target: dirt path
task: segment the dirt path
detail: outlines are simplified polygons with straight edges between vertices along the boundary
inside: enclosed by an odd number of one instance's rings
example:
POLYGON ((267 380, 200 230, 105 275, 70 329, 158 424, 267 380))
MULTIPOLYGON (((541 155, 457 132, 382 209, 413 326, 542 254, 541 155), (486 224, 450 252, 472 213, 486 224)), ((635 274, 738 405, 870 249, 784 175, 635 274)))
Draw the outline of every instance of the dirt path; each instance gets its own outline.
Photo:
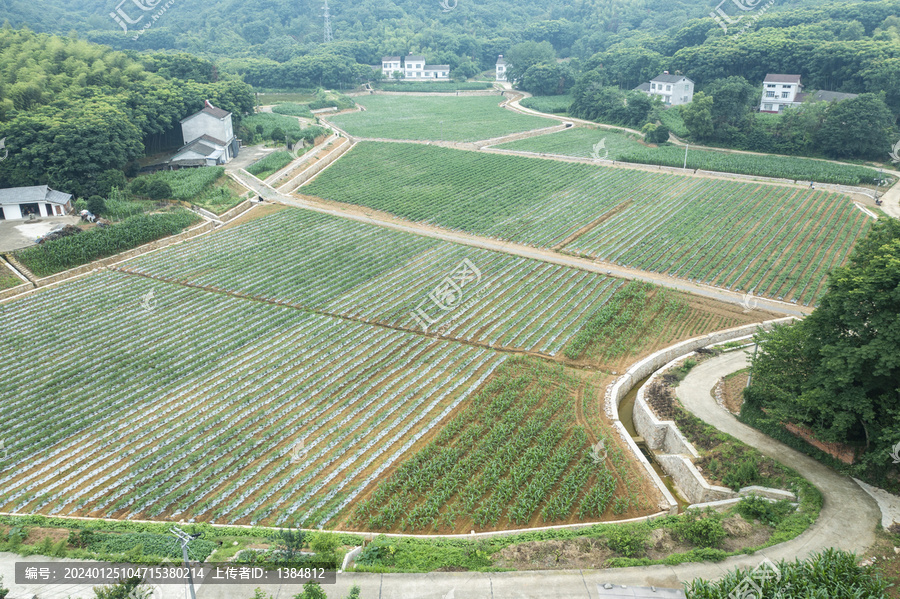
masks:
MULTIPOLYGON (((354 205, 329 202, 306 196, 286 196, 255 178, 241 174, 234 177, 267 200, 405 232, 459 244, 523 257, 600 274, 606 274, 630 280, 638 280, 720 301, 741 305, 744 300, 744 294, 700 284, 662 274, 646 272, 596 260, 561 254, 548 249, 544 249, 491 239, 408 221, 369 209, 359 207, 354 205)), ((801 316, 811 313, 813 308, 759 297, 758 309, 780 314, 801 316)))

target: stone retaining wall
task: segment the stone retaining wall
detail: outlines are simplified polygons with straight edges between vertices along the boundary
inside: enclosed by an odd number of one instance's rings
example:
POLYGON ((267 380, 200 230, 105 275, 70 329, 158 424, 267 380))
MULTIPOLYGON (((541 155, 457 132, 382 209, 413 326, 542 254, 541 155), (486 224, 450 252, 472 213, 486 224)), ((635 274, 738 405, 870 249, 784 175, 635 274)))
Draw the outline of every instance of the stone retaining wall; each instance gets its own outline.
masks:
POLYGON ((289 182, 280 187, 284 188, 289 186, 293 188, 284 193, 289 193, 310 180, 345 153, 354 145, 346 138, 341 138, 335 146, 327 155, 310 165, 302 172, 289 182))

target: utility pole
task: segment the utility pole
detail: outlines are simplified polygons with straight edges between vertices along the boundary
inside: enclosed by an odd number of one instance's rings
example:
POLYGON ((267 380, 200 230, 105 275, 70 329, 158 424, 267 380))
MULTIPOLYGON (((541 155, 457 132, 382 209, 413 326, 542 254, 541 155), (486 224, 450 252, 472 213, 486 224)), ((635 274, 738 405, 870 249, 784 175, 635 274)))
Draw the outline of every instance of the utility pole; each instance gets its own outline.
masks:
POLYGON ((324 43, 328 43, 333 41, 333 37, 328 2, 329 1, 325 0, 324 9, 324 43))
POLYGON ((686 144, 685 149, 684 164, 683 168, 686 169, 687 156, 688 152, 689 144, 686 144))
POLYGON ((183 555, 184 565, 187 570, 189 584, 191 599, 196 599, 196 597, 192 575, 187 551, 188 543, 197 536, 190 535, 179 528, 173 526, 169 531, 180 540, 183 555))

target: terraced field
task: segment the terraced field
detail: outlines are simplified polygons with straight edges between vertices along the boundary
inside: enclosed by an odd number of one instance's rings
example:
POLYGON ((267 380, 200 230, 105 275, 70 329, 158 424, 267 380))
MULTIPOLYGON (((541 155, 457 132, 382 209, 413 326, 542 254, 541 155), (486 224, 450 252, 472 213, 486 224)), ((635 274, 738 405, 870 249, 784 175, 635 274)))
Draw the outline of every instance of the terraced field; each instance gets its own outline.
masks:
POLYGON ((22 331, 0 339, 1 352, 24 366, 0 380, 0 397, 4 410, 2 432, 9 454, 4 464, 0 505, 4 511, 127 517, 171 517, 231 522, 324 523, 479 387, 505 358, 493 351, 338 319, 118 273, 104 273, 5 306, 0 316, 2 329, 22 331), (53 327, 46 321, 66 318, 71 326, 53 327))
POLYGON ((549 247, 637 268, 810 305, 822 293, 828 268, 844 263, 855 240, 866 233, 870 221, 847 197, 825 191, 704 178, 405 144, 364 142, 300 191, 306 195, 366 206, 416 221, 541 247, 549 247))
MULTIPOLYGON (((580 271, 453 245, 307 211, 288 209, 147 254, 120 270, 104 271, 0 306, 0 353, 19 366, 0 379, 1 434, 8 452, 0 462, 0 511, 124 518, 162 518, 239 523, 329 525, 346 521, 364 494, 367 498, 382 479, 458 421, 490 380, 513 381, 535 374, 514 403, 501 410, 508 430, 526 433, 536 427, 517 418, 533 396, 544 423, 555 432, 540 443, 555 469, 513 478, 530 489, 513 513, 495 515, 492 497, 466 490, 467 513, 441 526, 469 526, 480 509, 479 528, 645 514, 654 509, 633 466, 621 454, 594 492, 593 471, 581 464, 587 442, 608 436, 597 403, 599 385, 550 372, 536 360, 583 364, 612 370, 673 340, 767 317, 710 302, 698 305, 681 294, 580 271), (511 351, 542 354, 501 373, 511 351), (562 490, 588 482, 585 499, 569 501, 562 490), (559 381, 561 392, 547 396, 540 377, 559 381), (610 321, 610 312, 628 315, 610 321)), ((494 390, 471 411, 481 424, 467 427, 466 438, 483 431, 494 390)))
POLYGON ((504 98, 498 95, 486 96, 417 96, 371 95, 356 98, 356 102, 366 110, 327 117, 329 121, 354 136, 372 138, 404 140, 437 140, 471 142, 556 125, 556 120, 520 114, 499 107, 504 98))
MULTIPOLYGON (((466 247, 302 210, 285 210, 265 218, 134 260, 122 267, 128 272, 264 300, 375 324, 438 335, 447 338, 501 348, 532 351, 556 357, 589 319, 609 302, 617 303, 624 282, 613 278, 490 251, 466 247)), ((716 317, 705 326, 725 328, 749 321, 739 310, 715 310, 716 317)), ((611 367, 647 346, 624 333, 632 329, 623 326, 618 338, 633 341, 632 348, 609 357, 611 367)), ((694 322, 709 313, 703 305, 685 309, 683 322, 694 322)), ((654 320, 657 310, 634 312, 639 320, 654 320)), ((692 327, 659 339, 659 343, 693 332, 692 327)), ((641 292, 642 297, 657 293, 649 286, 641 292)))

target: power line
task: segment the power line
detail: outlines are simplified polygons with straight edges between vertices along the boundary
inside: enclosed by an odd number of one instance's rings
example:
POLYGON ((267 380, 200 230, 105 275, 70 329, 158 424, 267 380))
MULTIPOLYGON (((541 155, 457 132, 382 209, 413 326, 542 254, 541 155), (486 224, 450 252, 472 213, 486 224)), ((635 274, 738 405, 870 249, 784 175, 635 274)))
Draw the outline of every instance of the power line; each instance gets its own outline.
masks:
POLYGON ((328 43, 333 41, 333 37, 331 23, 330 13, 328 4, 328 0, 325 0, 324 9, 324 43, 328 43))

